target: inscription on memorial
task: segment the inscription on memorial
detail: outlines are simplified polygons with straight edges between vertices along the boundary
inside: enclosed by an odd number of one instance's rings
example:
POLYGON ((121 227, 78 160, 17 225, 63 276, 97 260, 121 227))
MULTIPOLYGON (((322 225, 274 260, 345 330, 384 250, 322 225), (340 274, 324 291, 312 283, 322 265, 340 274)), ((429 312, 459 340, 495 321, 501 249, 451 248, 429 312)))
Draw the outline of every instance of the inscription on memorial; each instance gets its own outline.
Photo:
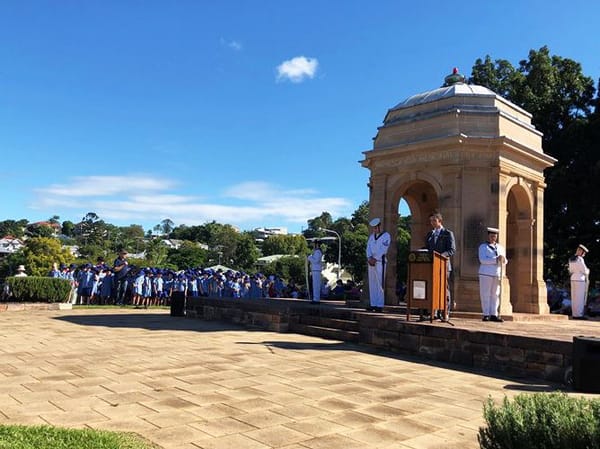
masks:
POLYGON ((377 168, 390 167, 396 167, 404 165, 419 163, 429 163, 439 161, 449 161, 462 162, 479 160, 482 161, 488 161, 493 159, 493 155, 489 152, 475 152, 453 151, 441 151, 443 152, 427 153, 415 153, 408 155, 403 155, 394 160, 376 160, 373 165, 377 168))

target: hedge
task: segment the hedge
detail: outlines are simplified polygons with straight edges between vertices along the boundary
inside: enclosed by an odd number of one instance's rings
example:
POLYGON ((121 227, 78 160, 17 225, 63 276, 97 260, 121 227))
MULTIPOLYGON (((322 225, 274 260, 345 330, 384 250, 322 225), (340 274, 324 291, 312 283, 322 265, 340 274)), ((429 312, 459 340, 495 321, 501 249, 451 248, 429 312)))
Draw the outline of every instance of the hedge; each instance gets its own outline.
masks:
POLYGON ((10 277, 6 279, 6 284, 10 293, 4 300, 12 302, 46 302, 50 303, 61 302, 68 302, 71 291, 71 284, 69 280, 57 278, 29 276, 27 277, 10 277))
POLYGON ((481 449, 600 449, 600 399, 568 396, 564 393, 535 393, 516 395, 512 401, 506 398, 498 407, 490 397, 484 407, 484 416, 488 427, 479 429, 478 439, 481 449))

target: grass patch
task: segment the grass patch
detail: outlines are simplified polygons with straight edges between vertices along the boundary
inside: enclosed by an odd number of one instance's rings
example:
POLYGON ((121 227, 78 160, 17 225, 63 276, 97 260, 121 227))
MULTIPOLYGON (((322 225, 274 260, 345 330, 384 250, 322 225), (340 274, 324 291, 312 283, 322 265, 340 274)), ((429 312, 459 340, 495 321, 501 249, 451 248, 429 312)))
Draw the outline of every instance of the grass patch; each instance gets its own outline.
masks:
POLYGON ((122 433, 88 429, 69 429, 46 426, 0 425, 0 449, 156 449, 156 446, 131 433, 122 433))

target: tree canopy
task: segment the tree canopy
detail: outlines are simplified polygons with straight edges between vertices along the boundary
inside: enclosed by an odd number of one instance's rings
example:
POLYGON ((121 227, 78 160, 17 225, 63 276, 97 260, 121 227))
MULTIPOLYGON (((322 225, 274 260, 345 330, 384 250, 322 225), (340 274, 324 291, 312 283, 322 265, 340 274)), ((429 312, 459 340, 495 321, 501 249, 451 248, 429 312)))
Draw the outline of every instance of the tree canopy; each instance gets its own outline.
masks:
MULTIPOLYGON (((600 252, 599 234, 600 198, 595 194, 600 167, 600 123, 598 113, 598 99, 592 78, 584 75, 580 64, 570 59, 550 54, 549 48, 545 46, 537 50, 530 50, 528 58, 520 61, 516 69, 510 62, 500 59, 493 61, 489 55, 476 61, 469 81, 487 87, 531 113, 533 123, 543 134, 543 151, 557 159, 556 165, 546 170, 546 187, 544 209, 545 275, 559 280, 566 278, 565 264, 579 242, 583 243, 590 249, 591 255, 600 252)), ((594 259, 587 262, 597 274, 600 267, 600 259, 594 259)))

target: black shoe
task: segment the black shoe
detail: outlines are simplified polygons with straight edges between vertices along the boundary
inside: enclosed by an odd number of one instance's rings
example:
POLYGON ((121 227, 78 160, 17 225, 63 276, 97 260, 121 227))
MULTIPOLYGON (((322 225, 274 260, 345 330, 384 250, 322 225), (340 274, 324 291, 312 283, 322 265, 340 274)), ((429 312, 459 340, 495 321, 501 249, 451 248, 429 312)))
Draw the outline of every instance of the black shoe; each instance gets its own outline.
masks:
POLYGON ((311 300, 310 303, 313 304, 320 304, 320 301, 311 300))
POLYGON ((585 316, 582 316, 578 317, 572 317, 573 320, 585 320, 589 319, 585 316))
POLYGON ((383 312, 383 308, 381 307, 375 307, 374 310, 376 312, 382 313, 383 312))
POLYGON ((423 315, 421 315, 418 320, 419 322, 423 322, 431 320, 430 319, 430 317, 423 315))
POLYGON ((497 316, 490 316, 490 321, 495 322, 504 322, 504 321, 501 317, 497 316))
POLYGON ((490 321, 490 317, 488 316, 483 316, 482 321, 487 322, 485 321, 490 321))
POLYGON ((367 311, 372 311, 374 310, 373 307, 369 306, 364 309, 367 311))

